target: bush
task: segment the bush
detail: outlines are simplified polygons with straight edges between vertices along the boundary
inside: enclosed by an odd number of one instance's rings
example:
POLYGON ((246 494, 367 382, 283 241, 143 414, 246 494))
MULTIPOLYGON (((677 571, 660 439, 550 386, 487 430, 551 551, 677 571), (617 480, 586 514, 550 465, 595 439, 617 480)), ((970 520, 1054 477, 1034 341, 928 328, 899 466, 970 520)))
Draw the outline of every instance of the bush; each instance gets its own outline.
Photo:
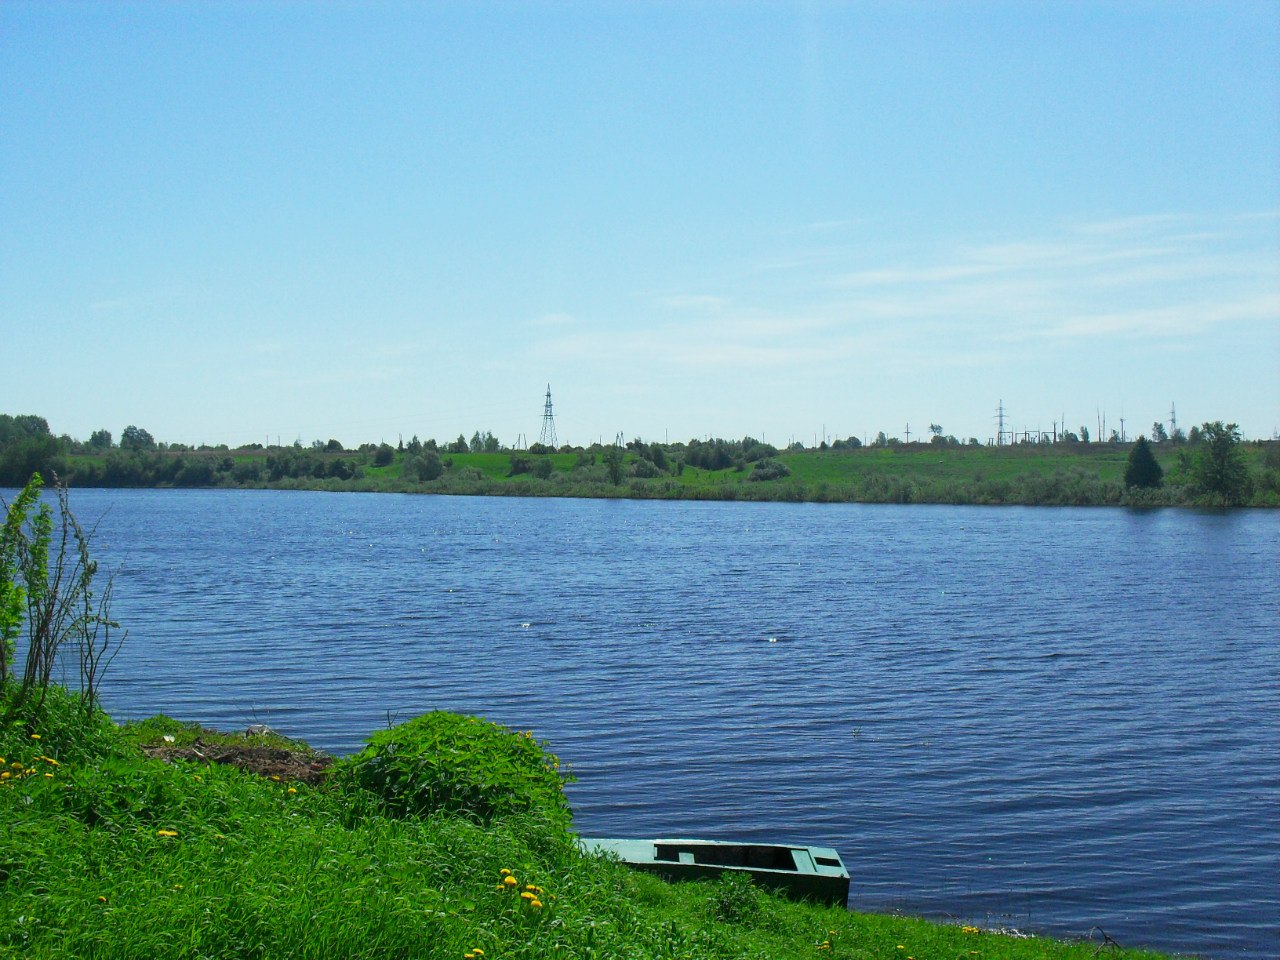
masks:
POLYGON ((479 718, 435 711, 372 736, 364 750, 339 764, 338 776, 348 776, 357 786, 374 794, 389 815, 421 818, 436 813, 463 814, 485 824, 507 814, 527 813, 567 830, 572 816, 562 786, 573 778, 560 771, 559 760, 529 733, 520 733, 479 718))
POLYGON ((661 476, 663 472, 656 464, 646 459, 638 459, 630 467, 630 475, 634 478, 651 479, 661 476))
POLYGON ((791 472, 787 466, 779 461, 771 459, 763 459, 756 462, 747 480, 752 481, 766 481, 778 479, 790 476, 791 472))

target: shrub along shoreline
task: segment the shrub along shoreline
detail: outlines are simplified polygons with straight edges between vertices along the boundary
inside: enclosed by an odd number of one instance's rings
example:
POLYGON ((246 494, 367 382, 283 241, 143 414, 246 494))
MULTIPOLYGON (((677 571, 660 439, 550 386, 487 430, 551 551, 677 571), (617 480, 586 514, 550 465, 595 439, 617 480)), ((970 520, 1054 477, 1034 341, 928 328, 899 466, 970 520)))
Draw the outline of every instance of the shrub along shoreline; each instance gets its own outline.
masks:
MULTIPOLYGON (((1092 958, 1101 940, 1070 943, 900 917, 870 915, 782 899, 739 879, 673 885, 578 850, 561 786, 567 777, 557 758, 530 733, 508 730, 480 719, 436 712, 373 736, 364 752, 338 761, 319 785, 257 775, 229 766, 149 758, 142 747, 216 741, 216 735, 163 718, 119 727, 70 692, 52 686, 39 715, 11 713, 13 683, 0 690, 0 757, 0 956, 55 958, 279 957, 354 958, 419 957, 550 960, 574 958, 799 958, 1092 958)), ((1156 958, 1158 953, 1107 948, 1109 957, 1156 958)))

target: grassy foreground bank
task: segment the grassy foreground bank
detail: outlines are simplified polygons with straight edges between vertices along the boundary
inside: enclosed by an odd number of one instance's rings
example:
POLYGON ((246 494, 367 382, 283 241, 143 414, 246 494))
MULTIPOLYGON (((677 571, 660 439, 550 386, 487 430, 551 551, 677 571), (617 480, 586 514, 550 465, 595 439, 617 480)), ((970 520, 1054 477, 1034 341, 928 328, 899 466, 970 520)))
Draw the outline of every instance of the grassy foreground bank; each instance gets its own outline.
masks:
MULTIPOLYGON (((232 767, 148 758, 140 746, 217 739, 163 718, 122 728, 55 686, 38 715, 11 712, 12 683, 0 695, 0 956, 31 958, 297 957, 342 958, 768 958, 821 957, 972 960, 1094 957, 1099 943, 1067 943, 790 902, 740 881, 671 885, 577 851, 562 787, 559 762, 534 738, 472 718, 436 713, 374 736, 364 753, 338 761, 320 783, 270 779, 232 767)), ((1107 956, 1155 958, 1157 954, 1108 948, 1107 956)))

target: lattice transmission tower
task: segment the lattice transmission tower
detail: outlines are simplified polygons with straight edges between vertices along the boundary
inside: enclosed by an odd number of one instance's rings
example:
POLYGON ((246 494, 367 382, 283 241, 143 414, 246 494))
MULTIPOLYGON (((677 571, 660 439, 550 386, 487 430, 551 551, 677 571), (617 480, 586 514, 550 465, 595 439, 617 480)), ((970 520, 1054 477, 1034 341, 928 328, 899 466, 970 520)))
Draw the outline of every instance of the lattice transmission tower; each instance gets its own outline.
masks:
POLYGON ((546 446, 557 447, 557 440, 550 387, 548 383, 545 399, 542 427, 539 442, 546 446))

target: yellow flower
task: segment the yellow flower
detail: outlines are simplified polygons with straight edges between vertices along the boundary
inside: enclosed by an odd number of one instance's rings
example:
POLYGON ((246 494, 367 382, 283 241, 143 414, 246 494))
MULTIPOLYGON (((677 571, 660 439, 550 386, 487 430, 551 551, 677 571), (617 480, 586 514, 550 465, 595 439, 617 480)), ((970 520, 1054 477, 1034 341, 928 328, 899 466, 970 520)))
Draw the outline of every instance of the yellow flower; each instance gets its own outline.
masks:
POLYGON ((968 934, 976 934, 980 932, 979 928, 972 926, 962 926, 962 932, 968 934))
POLYGON ((0 773, 0 779, 10 779, 12 775, 9 771, 5 771, 2 773, 0 773))
POLYGON ((106 897, 104 896, 98 896, 97 899, 98 902, 104 903, 104 904, 108 902, 106 897))
POLYGON ((464 960, 474 960, 475 955, 474 952, 468 952, 463 954, 464 960))
POLYGON ((475 956, 479 957, 483 957, 484 953, 483 949, 479 948, 474 948, 472 952, 475 956))
POLYGON ((536 899, 533 893, 526 890, 520 894, 521 899, 530 900, 536 899))
POLYGON ((504 878, 502 882, 506 887, 510 888, 514 887, 518 884, 518 880, 512 875, 508 874, 504 878))
POLYGON ((178 836, 178 832, 176 830, 164 829, 157 830, 157 836, 162 837, 174 837, 178 836))
POLYGON ((291 787, 287 789, 287 793, 292 794, 296 794, 297 792, 296 788, 291 787))
POLYGON ((55 774, 51 773, 45 773, 44 776, 46 778, 53 778, 55 774))
POLYGON ((45 762, 54 766, 60 766, 60 763, 55 759, 43 755, 37 758, 45 762))
POLYGON ((540 900, 536 899, 529 900, 529 906, 533 909, 537 910, 542 908, 543 906, 540 900))
POLYGON ((506 876, 511 875, 512 871, 506 868, 502 868, 499 872, 501 876, 506 876))
POLYGON ((40 740, 41 739, 41 735, 32 733, 29 738, 36 740, 40 740))

